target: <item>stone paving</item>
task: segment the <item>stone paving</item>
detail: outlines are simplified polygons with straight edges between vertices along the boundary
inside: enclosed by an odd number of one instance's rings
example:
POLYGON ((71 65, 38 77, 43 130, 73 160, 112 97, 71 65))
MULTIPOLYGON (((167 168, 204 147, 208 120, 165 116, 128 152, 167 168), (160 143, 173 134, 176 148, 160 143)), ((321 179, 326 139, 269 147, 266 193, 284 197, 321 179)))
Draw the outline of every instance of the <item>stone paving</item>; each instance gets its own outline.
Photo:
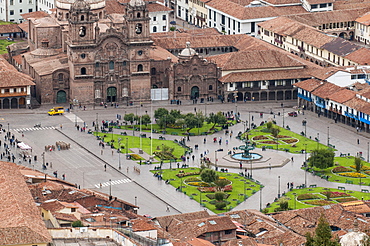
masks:
MULTIPOLYGON (((71 115, 58 118, 63 124, 63 130, 57 129, 71 140, 88 151, 86 155, 95 155, 104 163, 109 164, 109 173, 117 180, 131 180, 130 184, 135 185, 131 190, 117 196, 133 203, 138 193, 134 187, 140 187, 148 191, 148 197, 139 197, 139 204, 144 199, 156 199, 163 204, 156 207, 144 206, 140 208, 139 213, 157 216, 169 214, 198 211, 204 208, 183 194, 175 190, 175 188, 154 177, 148 170, 154 169, 153 165, 138 165, 132 160, 122 160, 122 169, 117 168, 119 155, 115 152, 105 151, 100 155, 101 148, 93 135, 75 130, 75 118, 80 125, 83 121, 90 122, 95 120, 95 113, 99 113, 99 119, 114 119, 116 114, 114 110, 108 111, 98 108, 93 112, 89 107, 86 112, 75 110, 76 118, 71 115), (166 204, 170 204, 172 212, 166 212, 166 204), (140 173, 133 171, 135 167, 140 168, 140 173)), ((204 109, 210 112, 214 109, 227 111, 232 108, 241 113, 241 119, 245 121, 254 118, 257 125, 263 120, 274 118, 278 125, 289 125, 292 131, 299 133, 303 130, 302 120, 307 120, 306 135, 314 137, 319 136, 320 143, 327 143, 329 130, 329 142, 338 148, 337 155, 342 152, 354 155, 360 151, 367 155, 368 151, 368 134, 363 132, 356 133, 356 129, 350 127, 333 121, 324 117, 317 118, 316 114, 306 111, 304 115, 300 114, 296 117, 288 117, 287 112, 291 111, 295 102, 286 103, 284 117, 279 103, 253 103, 223 104, 215 103, 211 104, 193 105, 188 102, 184 102, 181 111, 192 112, 195 107, 204 109), (272 111, 281 112, 280 116, 268 114, 272 111), (259 116, 260 111, 264 113, 263 118, 259 116)), ((269 149, 263 152, 257 149, 253 151, 263 154, 268 161, 269 156, 279 159, 253 165, 250 170, 250 165, 246 165, 253 178, 259 181, 265 186, 262 191, 257 193, 235 208, 235 210, 250 208, 257 209, 264 208, 266 203, 270 203, 280 194, 287 190, 286 182, 293 182, 295 186, 306 183, 332 188, 345 185, 346 189, 361 190, 359 186, 355 185, 331 183, 316 176, 303 172, 300 168, 305 158, 305 154, 292 154, 269 149), (272 168, 266 163, 271 163, 272 168), (280 165, 283 161, 286 165, 280 165), (293 156, 294 161, 290 161, 293 156)), ((195 156, 195 160, 190 159, 187 163, 191 167, 200 167, 200 154, 205 154, 214 162, 216 150, 221 148, 225 150, 240 146, 242 142, 234 137, 229 139, 228 147, 224 141, 221 145, 212 141, 215 136, 225 138, 225 134, 221 131, 211 136, 206 136, 207 143, 203 144, 204 136, 194 136, 186 143, 193 148, 195 144, 199 144, 199 149, 190 154, 195 156)), ((240 172, 239 162, 229 162, 223 153, 218 153, 218 167, 227 167, 230 172, 240 172)), ((136 107, 120 109, 119 113, 143 110, 152 110, 147 105, 143 109, 136 107)), ((80 179, 81 173, 68 173, 67 176, 73 184, 80 179)), ((243 131, 246 126, 241 123, 229 128, 234 132, 243 131)), ((179 106, 156 102, 155 107, 177 108, 179 106)), ((85 184, 85 187, 96 188, 96 183, 101 182, 97 179, 95 183, 85 184)), ((179 136, 166 135, 167 140, 179 139, 179 136)), ((169 168, 170 164, 165 163, 162 168, 169 168)), ((43 107, 33 112, 43 112, 43 107)), ((153 134, 153 138, 159 138, 159 134, 153 134)), ((108 192, 107 186, 101 191, 108 192)), ((132 135, 132 130, 126 132, 132 135)), ((59 128, 57 123, 54 128, 59 128)), ((90 170, 85 170, 85 174, 90 170)), ((150 204, 149 200, 146 204, 150 204)))

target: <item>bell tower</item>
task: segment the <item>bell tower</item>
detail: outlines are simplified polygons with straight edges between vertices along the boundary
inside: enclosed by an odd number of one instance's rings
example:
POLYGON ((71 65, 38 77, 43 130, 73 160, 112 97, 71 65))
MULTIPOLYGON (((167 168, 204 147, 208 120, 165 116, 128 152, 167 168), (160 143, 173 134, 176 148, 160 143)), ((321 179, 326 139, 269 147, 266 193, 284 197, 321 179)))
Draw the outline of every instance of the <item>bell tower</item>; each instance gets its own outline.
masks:
POLYGON ((141 42, 150 41, 150 21, 149 12, 144 1, 142 0, 131 0, 126 8, 126 17, 128 25, 128 42, 135 42, 139 41, 141 42))
POLYGON ((84 0, 76 0, 72 5, 70 9, 69 28, 69 36, 68 41, 70 45, 84 45, 93 44, 95 41, 94 27, 94 23, 98 21, 97 14, 92 13, 90 9, 90 5, 84 0))

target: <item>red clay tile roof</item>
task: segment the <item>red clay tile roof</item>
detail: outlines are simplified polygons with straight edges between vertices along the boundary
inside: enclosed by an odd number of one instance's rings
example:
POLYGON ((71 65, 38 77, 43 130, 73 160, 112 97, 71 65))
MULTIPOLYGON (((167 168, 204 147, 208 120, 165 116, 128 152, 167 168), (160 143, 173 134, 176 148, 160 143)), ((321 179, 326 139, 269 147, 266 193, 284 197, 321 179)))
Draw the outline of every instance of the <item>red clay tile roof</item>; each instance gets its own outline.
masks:
POLYGON ((207 1, 207 5, 211 7, 219 10, 226 14, 233 16, 240 20, 252 19, 272 17, 291 14, 304 13, 307 11, 301 6, 287 6, 281 7, 265 6, 251 7, 247 6, 243 6, 237 3, 227 0, 212 0, 208 2, 207 1))
POLYGON ((70 214, 62 213, 54 212, 52 213, 54 217, 58 220, 69 221, 74 222, 72 221, 76 221, 78 220, 76 216, 74 214, 70 214))
POLYGON ((343 88, 341 87, 329 82, 324 82, 321 86, 317 87, 312 93, 312 94, 321 98, 326 99, 331 95, 336 92, 340 91, 343 88))
POLYGON ((344 210, 351 212, 353 212, 359 214, 366 213, 370 213, 370 206, 363 201, 350 201, 352 202, 347 202, 341 203, 341 207, 342 206, 344 210))
POLYGON ((40 207, 51 212, 56 212, 61 210, 62 209, 66 207, 61 203, 61 202, 57 200, 52 200, 54 201, 44 202, 41 204, 40 203, 40 207))
POLYGON ((18 24, 9 24, 7 25, 0 25, 0 34, 16 33, 20 33, 21 31, 21 30, 18 26, 18 24))
POLYGON ((144 231, 155 230, 158 228, 154 226, 152 221, 148 219, 144 218, 139 218, 130 221, 132 224, 132 230, 136 232, 140 231, 144 231))
POLYGON ((295 58, 297 57, 292 58, 288 55, 276 50, 255 50, 257 51, 243 50, 245 51, 234 52, 218 55, 208 57, 207 59, 214 62, 225 71, 226 70, 230 70, 253 69, 257 68, 259 69, 263 68, 265 69, 280 68, 285 67, 283 68, 303 67, 304 65, 295 58))
POLYGON ((342 88, 342 89, 336 92, 331 95, 329 95, 328 99, 329 99, 336 102, 341 103, 341 104, 351 99, 356 96, 356 92, 353 91, 346 88, 342 88))
POLYGON ((23 31, 28 33, 28 30, 29 26, 28 22, 24 21, 26 22, 23 22, 19 24, 18 25, 19 28, 23 31))
POLYGON ((149 57, 154 60, 164 60, 170 58, 173 63, 176 63, 178 60, 178 58, 174 55, 165 49, 161 47, 157 46, 152 46, 149 52, 150 52, 149 57))
POLYGON ((169 11, 167 12, 173 11, 173 10, 161 4, 155 3, 149 3, 148 5, 147 3, 147 8, 149 11, 150 12, 160 12, 169 11))
POLYGON ((370 50, 366 48, 363 47, 345 56, 345 58, 346 58, 354 62, 355 62, 360 65, 369 65, 370 63, 370 50))
POLYGON ((19 171, 17 165, 13 163, 0 162, 0 198, 0 207, 3 209, 0 209, 0 245, 34 244, 39 244, 51 242, 51 238, 42 219, 39 211, 29 191, 22 175, 19 171))
POLYGON ((321 86, 324 82, 321 81, 316 79, 309 79, 307 80, 301 81, 293 84, 293 86, 300 88, 306 91, 311 92, 315 90, 317 88, 321 86))
POLYGON ((172 215, 157 217, 155 218, 159 223, 162 228, 166 228, 165 227, 170 225, 171 221, 175 220, 180 221, 186 221, 200 219, 206 218, 210 217, 210 216, 207 211, 202 211, 204 210, 196 212, 188 213, 173 215, 172 215))
POLYGON ((36 12, 31 12, 23 14, 21 14, 22 18, 24 19, 33 18, 37 19, 49 16, 49 14, 43 11, 34 11, 36 12))
POLYGON ((364 25, 368 25, 366 26, 370 25, 370 13, 367 13, 365 14, 360 17, 356 19, 356 22, 360 23, 364 25))
POLYGON ((366 114, 370 114, 370 103, 369 103, 364 100, 357 97, 355 97, 350 100, 346 101, 348 102, 343 103, 344 105, 349 107, 350 108, 361 112, 366 114))
POLYGON ((29 76, 23 73, 19 72, 3 58, 0 58, 0 88, 5 88, 21 86, 35 85, 32 78, 29 76))
POLYGON ((117 0, 106 0, 105 4, 105 8, 106 14, 112 14, 116 13, 117 14, 121 14, 125 15, 126 14, 126 10, 124 5, 120 4, 117 0))

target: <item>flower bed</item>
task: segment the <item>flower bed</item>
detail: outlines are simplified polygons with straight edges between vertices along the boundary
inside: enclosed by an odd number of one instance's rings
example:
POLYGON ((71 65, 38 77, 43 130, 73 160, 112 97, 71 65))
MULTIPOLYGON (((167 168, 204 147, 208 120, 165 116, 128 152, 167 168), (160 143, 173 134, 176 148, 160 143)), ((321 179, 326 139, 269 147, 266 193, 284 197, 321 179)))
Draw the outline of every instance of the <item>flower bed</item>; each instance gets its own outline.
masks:
POLYGON ((304 203, 312 205, 322 206, 329 205, 334 203, 333 201, 321 200, 311 200, 309 201, 304 201, 304 203))
POLYGON ((185 173, 179 173, 175 175, 180 178, 183 177, 195 175, 199 175, 201 173, 199 172, 189 172, 185 173))
POLYGON ((315 194, 309 193, 305 193, 307 194, 302 194, 297 196, 297 200, 303 200, 314 199, 318 199, 319 197, 315 194))
POLYGON ((132 160, 143 160, 145 159, 140 156, 141 155, 136 154, 130 154, 132 160))
POLYGON ((278 134, 277 138, 293 138, 291 136, 279 135, 278 134))
POLYGON ((298 139, 292 138, 290 139, 286 139, 280 140, 288 144, 290 144, 298 142, 298 139))
MULTIPOLYGON (((216 191, 216 187, 198 187, 198 190, 202 192, 209 193, 217 192, 216 191)), ((226 185, 228 186, 225 186, 223 190, 225 191, 223 192, 231 192, 232 190, 232 186, 230 185, 226 185)))
POLYGON ((366 171, 364 172, 368 175, 370 175, 370 171, 366 171))
POLYGON ((347 177, 357 178, 361 178, 359 177, 364 178, 368 176, 365 175, 360 173, 354 172, 349 172, 345 173, 339 173, 339 175, 347 177))
MULTIPOLYGON (((368 166, 363 165, 361 169, 362 171, 366 171, 370 170, 370 167, 368 166)), ((349 166, 354 169, 356 169, 356 166, 354 165, 349 166)))
POLYGON ((344 197, 348 197, 349 195, 345 193, 341 192, 335 192, 325 191, 326 192, 322 192, 320 193, 326 196, 327 193, 329 192, 330 194, 330 198, 344 197))
POLYGON ((338 167, 336 167, 332 169, 332 172, 335 173, 347 172, 351 172, 354 171, 346 167, 340 166, 338 167))
POLYGON ((354 197, 348 197, 346 198, 341 198, 335 199, 336 201, 342 203, 342 202, 357 201, 358 199, 354 197))
POLYGON ((277 142, 275 141, 270 140, 268 141, 261 141, 258 143, 269 144, 277 144, 277 142))
POLYGON ((269 139, 269 138, 262 135, 259 135, 252 138, 254 140, 262 140, 269 139))

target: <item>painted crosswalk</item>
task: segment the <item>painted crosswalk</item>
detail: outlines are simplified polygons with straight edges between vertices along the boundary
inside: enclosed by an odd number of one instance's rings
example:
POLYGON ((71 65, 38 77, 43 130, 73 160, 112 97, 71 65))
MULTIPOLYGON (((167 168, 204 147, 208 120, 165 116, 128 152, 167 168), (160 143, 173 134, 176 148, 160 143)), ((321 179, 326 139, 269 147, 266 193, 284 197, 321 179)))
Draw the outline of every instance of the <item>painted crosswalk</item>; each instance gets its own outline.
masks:
POLYGON ((25 132, 28 131, 32 131, 47 130, 53 130, 56 128, 53 126, 48 126, 44 127, 34 127, 26 128, 22 128, 12 129, 15 131, 19 133, 25 132))
POLYGON ((96 184, 95 185, 96 188, 102 188, 112 185, 117 185, 121 184, 128 183, 132 182, 132 180, 128 178, 126 179, 114 180, 102 183, 96 184))
POLYGON ((76 115, 73 113, 64 113, 63 115, 71 121, 77 123, 83 123, 84 121, 76 115))

